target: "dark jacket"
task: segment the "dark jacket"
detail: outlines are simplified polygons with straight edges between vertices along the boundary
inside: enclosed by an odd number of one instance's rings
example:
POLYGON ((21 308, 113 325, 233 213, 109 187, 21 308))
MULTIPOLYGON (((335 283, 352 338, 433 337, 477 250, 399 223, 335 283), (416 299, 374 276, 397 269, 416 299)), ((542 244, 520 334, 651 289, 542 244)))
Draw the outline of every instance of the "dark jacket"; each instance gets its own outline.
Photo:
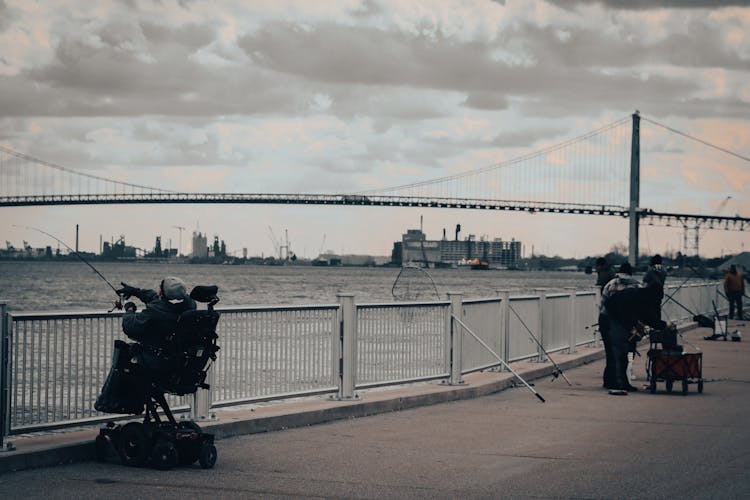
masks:
POLYGON ((140 312, 128 311, 124 313, 122 325, 124 333, 130 338, 139 342, 144 345, 161 348, 166 337, 174 331, 179 315, 186 311, 196 309, 196 303, 189 297, 180 302, 173 303, 161 297, 154 290, 139 289, 137 293, 133 294, 146 304, 145 309, 140 312))
POLYGON ((666 272, 662 266, 663 265, 651 265, 648 269, 643 279, 643 283, 648 287, 656 288, 659 292, 659 299, 663 298, 664 287, 666 279, 666 272))
POLYGON ((632 328, 635 324, 638 321, 655 329, 665 329, 666 323, 658 316, 658 306, 660 303, 659 290, 655 287, 647 287, 643 288, 629 288, 616 292, 603 303, 610 318, 618 322, 628 329, 632 328))

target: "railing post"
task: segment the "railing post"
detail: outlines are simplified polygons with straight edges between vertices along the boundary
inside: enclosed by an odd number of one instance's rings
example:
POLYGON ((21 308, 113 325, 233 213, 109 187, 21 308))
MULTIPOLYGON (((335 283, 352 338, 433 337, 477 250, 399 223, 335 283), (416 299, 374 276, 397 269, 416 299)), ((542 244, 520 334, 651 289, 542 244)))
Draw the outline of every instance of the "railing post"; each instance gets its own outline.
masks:
POLYGON ((354 391, 355 387, 356 357, 356 307, 354 301, 354 294, 348 293, 338 293, 337 297, 340 305, 338 314, 339 334, 339 338, 337 339, 339 367, 338 374, 339 388, 337 399, 342 400, 353 399, 357 397, 354 391))
POLYGON ((502 351, 501 355, 504 362, 503 366, 501 368, 502 371, 509 371, 506 366, 509 362, 510 340, 510 290, 499 290, 496 292, 501 298, 501 309, 500 328, 502 351))
POLYGON ((9 435, 10 427, 10 376, 11 376, 9 359, 10 351, 10 334, 11 326, 6 304, 0 304, 0 450, 3 446, 3 440, 5 436, 9 435))
POLYGON ((193 399, 190 411, 190 418, 194 420, 206 420, 213 419, 216 417, 210 413, 210 408, 212 400, 212 391, 214 376, 214 370, 208 370, 206 382, 209 386, 209 389, 205 389, 199 388, 193 395, 193 399))
POLYGON ((569 347, 568 351, 571 355, 576 352, 577 336, 577 310, 576 303, 577 297, 575 288, 568 288, 570 294, 569 311, 569 347))
POLYGON ((537 346, 538 356, 538 362, 547 362, 544 350, 545 337, 544 332, 545 325, 544 318, 544 314, 546 299, 546 289, 535 289, 540 294, 539 299, 537 336, 539 345, 537 346))
POLYGON ((457 322, 453 321, 453 315, 462 319, 462 293, 452 292, 448 292, 448 298, 450 302, 450 309, 451 317, 449 333, 449 376, 448 385, 459 385, 464 383, 462 377, 462 367, 461 363, 462 357, 462 341, 463 329, 457 322))

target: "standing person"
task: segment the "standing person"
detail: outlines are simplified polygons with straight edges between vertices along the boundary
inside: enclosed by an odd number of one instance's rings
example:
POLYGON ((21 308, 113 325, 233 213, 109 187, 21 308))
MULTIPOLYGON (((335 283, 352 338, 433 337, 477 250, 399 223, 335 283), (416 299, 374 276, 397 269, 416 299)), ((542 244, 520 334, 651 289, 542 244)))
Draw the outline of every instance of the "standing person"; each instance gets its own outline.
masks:
MULTIPOLYGON (((639 286, 639 282, 632 277, 632 268, 628 262, 624 262, 619 268, 617 274, 612 275, 612 277, 602 288, 600 313, 599 318, 601 331, 602 318, 607 322, 609 327, 609 317, 606 312, 605 304, 608 298, 620 291, 629 288, 634 288, 639 286)), ((605 349, 605 366, 603 378, 604 380, 603 387, 607 389, 620 389, 615 376, 615 370, 617 363, 614 357, 614 352, 609 334, 609 329, 608 327, 606 334, 601 334, 605 349)), ((629 351, 635 348, 632 345, 629 351)))
POLYGON ((734 315, 735 308, 736 306, 737 314, 736 319, 740 320, 743 318, 742 303, 742 298, 745 292, 745 283, 742 272, 737 270, 736 266, 733 263, 730 267, 724 279, 723 285, 729 304, 729 318, 731 319, 734 315))
MULTIPOLYGON (((607 389, 611 389, 615 388, 614 368, 615 364, 609 336, 609 319, 606 313, 603 302, 603 295, 600 305, 600 309, 598 319, 598 328, 605 351, 605 366, 603 374, 603 387, 607 389)), ((595 267, 597 275, 596 285, 600 287, 602 294, 605 287, 615 276, 605 258, 601 257, 596 260, 595 267)))
POLYGON ((651 257, 647 271, 643 279, 644 286, 654 289, 658 300, 651 304, 654 309, 654 313, 656 317, 661 318, 661 308, 664 295, 664 289, 667 273, 663 266, 663 262, 662 257, 658 254, 656 254, 651 257))
POLYGON ((642 287, 626 288, 615 292, 604 301, 605 308, 610 320, 610 329, 609 333, 614 364, 614 386, 610 392, 612 394, 625 394, 621 391, 633 392, 638 390, 630 384, 627 375, 628 355, 631 332, 638 322, 656 329, 663 330, 668 325, 656 315, 657 307, 660 303, 659 290, 653 286, 642 287))

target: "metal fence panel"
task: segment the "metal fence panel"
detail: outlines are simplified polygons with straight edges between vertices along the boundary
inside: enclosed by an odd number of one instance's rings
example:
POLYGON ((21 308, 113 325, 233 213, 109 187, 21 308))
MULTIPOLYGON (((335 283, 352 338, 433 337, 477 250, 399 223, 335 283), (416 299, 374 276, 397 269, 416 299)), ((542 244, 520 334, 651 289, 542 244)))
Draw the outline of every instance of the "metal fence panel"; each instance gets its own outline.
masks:
MULTIPOLYGON (((462 321, 498 355, 503 356, 503 334, 501 320, 501 300, 499 297, 485 300, 463 300, 462 321)), ((500 361, 470 335, 465 333, 462 338, 462 373, 466 374, 478 370, 500 365, 500 361)))
POLYGON ((544 313, 544 333, 543 338, 545 350, 550 353, 569 348, 570 342, 570 294, 550 294, 546 296, 544 313))
POLYGON ((217 406, 272 397, 330 390, 335 389, 337 373, 332 355, 332 343, 338 330, 336 319, 337 305, 309 306, 265 308, 222 309, 217 331, 221 348, 215 365, 212 369, 212 403, 217 406))
POLYGON ((576 345, 582 345, 594 342, 598 338, 596 337, 598 317, 597 296, 595 292, 580 292, 576 294, 576 345))
POLYGON ((509 342, 509 361, 515 361, 533 358, 538 355, 537 345, 530 336, 527 330, 527 326, 538 340, 540 338, 537 329, 538 321, 539 297, 535 296, 525 296, 521 297, 511 297, 510 301, 509 342))
POLYGON ((449 312, 449 304, 444 302, 436 303, 427 303, 361 304, 357 306, 357 369, 356 378, 358 387, 369 385, 447 376, 445 361, 445 334, 446 316, 449 312))

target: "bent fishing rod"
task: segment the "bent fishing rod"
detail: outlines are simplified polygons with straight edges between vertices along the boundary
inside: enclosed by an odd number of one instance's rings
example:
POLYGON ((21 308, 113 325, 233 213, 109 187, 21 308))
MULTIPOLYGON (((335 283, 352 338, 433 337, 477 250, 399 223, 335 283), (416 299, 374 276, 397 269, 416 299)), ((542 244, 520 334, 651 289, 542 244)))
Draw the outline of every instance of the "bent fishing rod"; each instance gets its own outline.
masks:
POLYGON ((79 252, 78 252, 72 248, 62 240, 51 234, 45 231, 38 228, 29 226, 25 226, 13 225, 13 227, 17 227, 25 229, 32 230, 39 232, 47 236, 52 238, 63 245, 72 253, 85 264, 91 268, 99 277, 107 283, 107 284, 115 293, 119 297, 120 295, 114 285, 104 276, 89 262, 81 256, 79 252))
POLYGON ((529 328, 521 317, 509 303, 508 306, 509 308, 514 314, 527 331, 529 335, 555 367, 555 371, 553 373, 553 379, 557 378, 558 376, 562 376, 569 386, 573 385, 564 373, 561 367, 551 358, 549 354, 544 347, 539 341, 529 328))

